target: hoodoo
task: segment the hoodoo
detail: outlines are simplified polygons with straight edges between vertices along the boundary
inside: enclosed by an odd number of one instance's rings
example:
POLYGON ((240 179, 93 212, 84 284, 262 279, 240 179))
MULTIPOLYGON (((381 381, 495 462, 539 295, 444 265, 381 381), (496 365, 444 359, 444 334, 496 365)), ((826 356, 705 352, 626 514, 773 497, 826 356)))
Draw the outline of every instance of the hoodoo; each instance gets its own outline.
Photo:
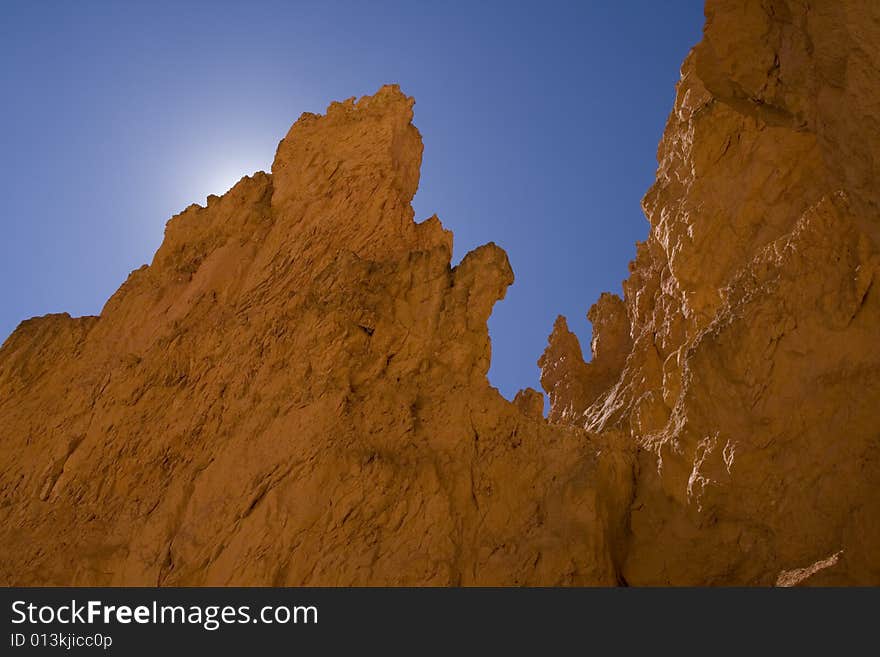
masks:
POLYGON ((372 96, 331 104, 325 115, 303 114, 280 143, 271 171, 244 178, 227 193, 172 217, 152 263, 134 271, 95 318, 49 315, 24 321, 0 348, 0 578, 5 585, 713 585, 880 584, 880 185, 880 4, 872 0, 734 2, 708 0, 704 36, 684 62, 673 108, 658 150, 658 177, 642 202, 650 225, 619 296, 604 294, 588 313, 593 326, 590 362, 560 316, 540 362, 551 413, 544 419, 541 394, 528 388, 509 403, 487 382, 491 351, 486 322, 514 277, 505 252, 490 242, 451 266, 452 236, 436 217, 417 224, 410 204, 418 184, 423 142, 413 123, 413 100, 391 85, 372 96))

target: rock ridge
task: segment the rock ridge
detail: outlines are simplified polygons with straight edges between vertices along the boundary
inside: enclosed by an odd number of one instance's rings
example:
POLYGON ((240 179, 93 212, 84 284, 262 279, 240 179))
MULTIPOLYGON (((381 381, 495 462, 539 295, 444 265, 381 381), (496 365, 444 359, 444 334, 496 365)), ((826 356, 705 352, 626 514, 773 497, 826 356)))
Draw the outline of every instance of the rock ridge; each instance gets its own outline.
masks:
POLYGON ((703 40, 688 54, 658 153, 657 178, 641 203, 650 224, 620 295, 603 294, 587 313, 593 327, 589 362, 563 316, 557 319, 539 364, 551 411, 543 418, 543 394, 527 387, 509 403, 486 381, 492 352, 486 320, 515 278, 507 255, 490 242, 452 266, 452 235, 435 216, 417 224, 412 207, 424 147, 413 121, 413 101, 392 84, 370 96, 331 104, 324 115, 303 114, 280 143, 270 172, 244 177, 227 193, 172 217, 152 262, 133 272, 95 318, 49 315, 24 321, 0 348, 0 584, 13 585, 880 585, 880 289, 880 185, 880 5, 868 0, 773 0, 751 3, 708 0, 703 40))

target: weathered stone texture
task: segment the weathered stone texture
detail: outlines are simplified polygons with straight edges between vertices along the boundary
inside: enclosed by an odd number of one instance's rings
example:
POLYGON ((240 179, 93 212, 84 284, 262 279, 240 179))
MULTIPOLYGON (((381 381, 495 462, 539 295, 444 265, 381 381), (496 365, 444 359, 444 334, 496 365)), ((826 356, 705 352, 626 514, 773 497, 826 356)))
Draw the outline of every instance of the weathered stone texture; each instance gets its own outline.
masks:
POLYGON ((880 184, 880 5, 872 0, 709 0, 704 38, 687 58, 658 156, 657 179, 642 203, 651 225, 620 296, 604 294, 587 314, 593 326, 589 363, 563 317, 558 318, 540 363, 551 410, 545 420, 542 394, 526 388, 508 403, 487 381, 491 352, 486 320, 514 278, 505 253, 490 243, 451 266, 452 236, 435 217, 416 224, 410 202, 417 188, 423 143, 412 122, 412 101, 394 87, 299 118, 279 146, 271 172, 243 178, 231 191, 173 217, 152 263, 133 272, 96 317, 47 316, 24 321, 0 350, 0 583, 26 585, 677 584, 880 584, 880 184))
POLYGON ((620 375, 598 398, 590 387, 590 367, 573 355, 558 321, 542 361, 554 419, 592 431, 621 430, 639 446, 637 492, 632 509, 623 575, 632 584, 773 584, 781 572, 794 572, 839 555, 810 580, 829 584, 880 583, 880 290, 877 283, 880 224, 880 4, 867 0, 739 2, 718 0, 707 2, 705 36, 684 62, 674 107, 659 148, 657 180, 642 202, 651 227, 623 286, 633 345, 620 375))

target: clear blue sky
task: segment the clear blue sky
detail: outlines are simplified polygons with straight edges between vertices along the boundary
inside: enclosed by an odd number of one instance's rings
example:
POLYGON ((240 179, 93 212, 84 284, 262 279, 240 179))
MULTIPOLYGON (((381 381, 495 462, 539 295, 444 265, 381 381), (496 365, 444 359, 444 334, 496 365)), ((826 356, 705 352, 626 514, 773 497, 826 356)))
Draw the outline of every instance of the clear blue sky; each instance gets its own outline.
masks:
POLYGON ((537 361, 557 313, 566 315, 586 350, 591 332, 584 313, 603 290, 619 292, 637 242, 648 234, 639 201, 654 178, 656 147, 673 100, 681 60, 701 36, 702 0, 641 0, 561 2, 140 2, 4 2, 0 8, 0 115, 4 136, 0 157, 2 244, 0 254, 0 341, 24 318, 51 312, 95 315, 131 270, 152 259, 168 217, 211 193, 222 193, 242 175, 269 169, 277 143, 302 111, 323 112, 330 101, 372 93, 384 83, 395 82, 416 99, 415 122, 426 142, 421 182, 414 204, 419 221, 435 213, 455 233, 455 261, 477 245, 493 240, 507 250, 517 279, 489 321, 494 353, 490 379, 508 398, 525 385, 539 387, 537 361))

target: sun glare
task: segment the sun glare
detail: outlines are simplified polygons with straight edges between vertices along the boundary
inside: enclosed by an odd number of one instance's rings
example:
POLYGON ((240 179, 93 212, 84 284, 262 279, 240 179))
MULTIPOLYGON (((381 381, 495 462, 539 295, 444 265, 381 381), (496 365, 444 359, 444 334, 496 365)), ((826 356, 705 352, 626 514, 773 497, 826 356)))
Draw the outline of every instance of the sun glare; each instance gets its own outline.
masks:
POLYGON ((256 157, 250 157, 244 156, 237 159, 232 159, 228 162, 207 162, 202 170, 206 172, 202 179, 192 181, 195 183, 192 188, 193 200, 203 205, 209 195, 222 196, 238 183, 245 176, 249 176, 260 170, 267 170, 267 164, 256 157))

